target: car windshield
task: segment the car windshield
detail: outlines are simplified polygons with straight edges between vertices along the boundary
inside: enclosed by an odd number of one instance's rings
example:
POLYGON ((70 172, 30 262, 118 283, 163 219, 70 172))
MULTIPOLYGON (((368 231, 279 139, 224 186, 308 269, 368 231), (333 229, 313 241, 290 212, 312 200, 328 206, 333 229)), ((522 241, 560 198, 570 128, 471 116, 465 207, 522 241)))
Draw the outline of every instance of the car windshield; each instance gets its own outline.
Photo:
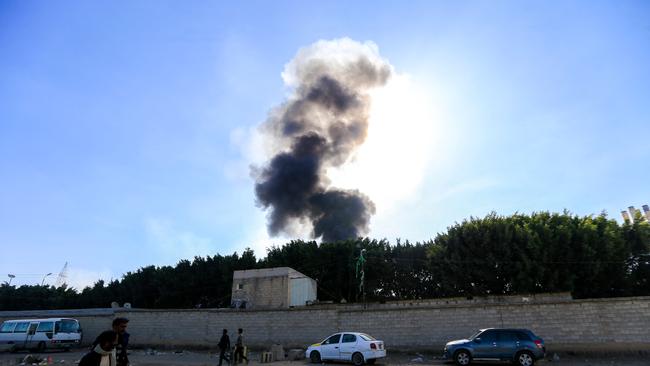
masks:
POLYGON ((375 338, 371 336, 366 334, 360 333, 359 336, 363 339, 367 341, 372 341, 376 340, 375 338))
POLYGON ((470 337, 467 339, 472 340, 482 333, 484 331, 479 330, 470 337))

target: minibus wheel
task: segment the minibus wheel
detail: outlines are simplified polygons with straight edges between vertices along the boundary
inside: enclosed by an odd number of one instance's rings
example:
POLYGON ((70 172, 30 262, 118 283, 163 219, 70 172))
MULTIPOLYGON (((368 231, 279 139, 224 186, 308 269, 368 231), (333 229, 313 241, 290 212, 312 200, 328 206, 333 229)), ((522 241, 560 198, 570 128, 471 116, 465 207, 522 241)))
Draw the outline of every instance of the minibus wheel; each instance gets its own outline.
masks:
POLYGON ((41 341, 42 342, 39 342, 37 347, 37 351, 40 353, 44 352, 46 348, 46 346, 45 342, 41 341))

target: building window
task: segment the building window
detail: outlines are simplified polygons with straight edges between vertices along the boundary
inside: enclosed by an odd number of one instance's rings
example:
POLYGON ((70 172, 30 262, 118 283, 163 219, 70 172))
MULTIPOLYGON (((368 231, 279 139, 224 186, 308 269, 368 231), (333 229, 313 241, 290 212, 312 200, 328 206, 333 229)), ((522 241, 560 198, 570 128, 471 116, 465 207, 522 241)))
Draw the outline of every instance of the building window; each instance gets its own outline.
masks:
POLYGON ((240 284, 237 284, 237 289, 239 290, 243 290, 244 285, 242 283, 238 283, 240 284))

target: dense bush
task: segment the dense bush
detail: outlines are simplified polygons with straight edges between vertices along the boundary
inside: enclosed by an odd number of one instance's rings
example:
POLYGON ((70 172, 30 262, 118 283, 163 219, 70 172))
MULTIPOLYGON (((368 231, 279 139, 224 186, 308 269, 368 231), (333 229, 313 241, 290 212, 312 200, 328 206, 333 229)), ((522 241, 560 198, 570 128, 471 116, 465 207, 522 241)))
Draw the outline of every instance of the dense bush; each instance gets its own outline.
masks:
POLYGON ((125 274, 122 279, 106 283, 101 281, 79 292, 74 289, 39 286, 0 286, 0 306, 1 310, 106 307, 113 301, 132 303, 134 307, 157 308, 223 307, 230 304, 233 270, 289 266, 317 280, 320 300, 347 301, 361 301, 355 263, 361 249, 366 249, 366 299, 371 301, 567 291, 580 298, 643 295, 650 295, 650 225, 639 216, 634 224, 619 224, 605 215, 580 217, 568 213, 556 214, 543 212, 530 215, 499 216, 493 213, 483 218, 473 218, 453 225, 430 241, 422 243, 364 239, 318 244, 314 241, 292 241, 280 247, 271 248, 263 259, 257 259, 251 250, 228 256, 195 257, 192 261, 182 260, 174 267, 149 266, 125 274))

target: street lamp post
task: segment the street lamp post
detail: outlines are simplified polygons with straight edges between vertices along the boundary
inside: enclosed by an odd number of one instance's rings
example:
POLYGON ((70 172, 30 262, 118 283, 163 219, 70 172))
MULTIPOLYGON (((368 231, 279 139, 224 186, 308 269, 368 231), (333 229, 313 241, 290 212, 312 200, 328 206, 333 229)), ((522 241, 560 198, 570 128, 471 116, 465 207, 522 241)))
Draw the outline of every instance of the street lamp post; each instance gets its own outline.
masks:
POLYGON ((44 282, 46 278, 47 277, 53 274, 51 273, 49 273, 45 275, 42 280, 41 286, 45 285, 44 284, 44 282))

